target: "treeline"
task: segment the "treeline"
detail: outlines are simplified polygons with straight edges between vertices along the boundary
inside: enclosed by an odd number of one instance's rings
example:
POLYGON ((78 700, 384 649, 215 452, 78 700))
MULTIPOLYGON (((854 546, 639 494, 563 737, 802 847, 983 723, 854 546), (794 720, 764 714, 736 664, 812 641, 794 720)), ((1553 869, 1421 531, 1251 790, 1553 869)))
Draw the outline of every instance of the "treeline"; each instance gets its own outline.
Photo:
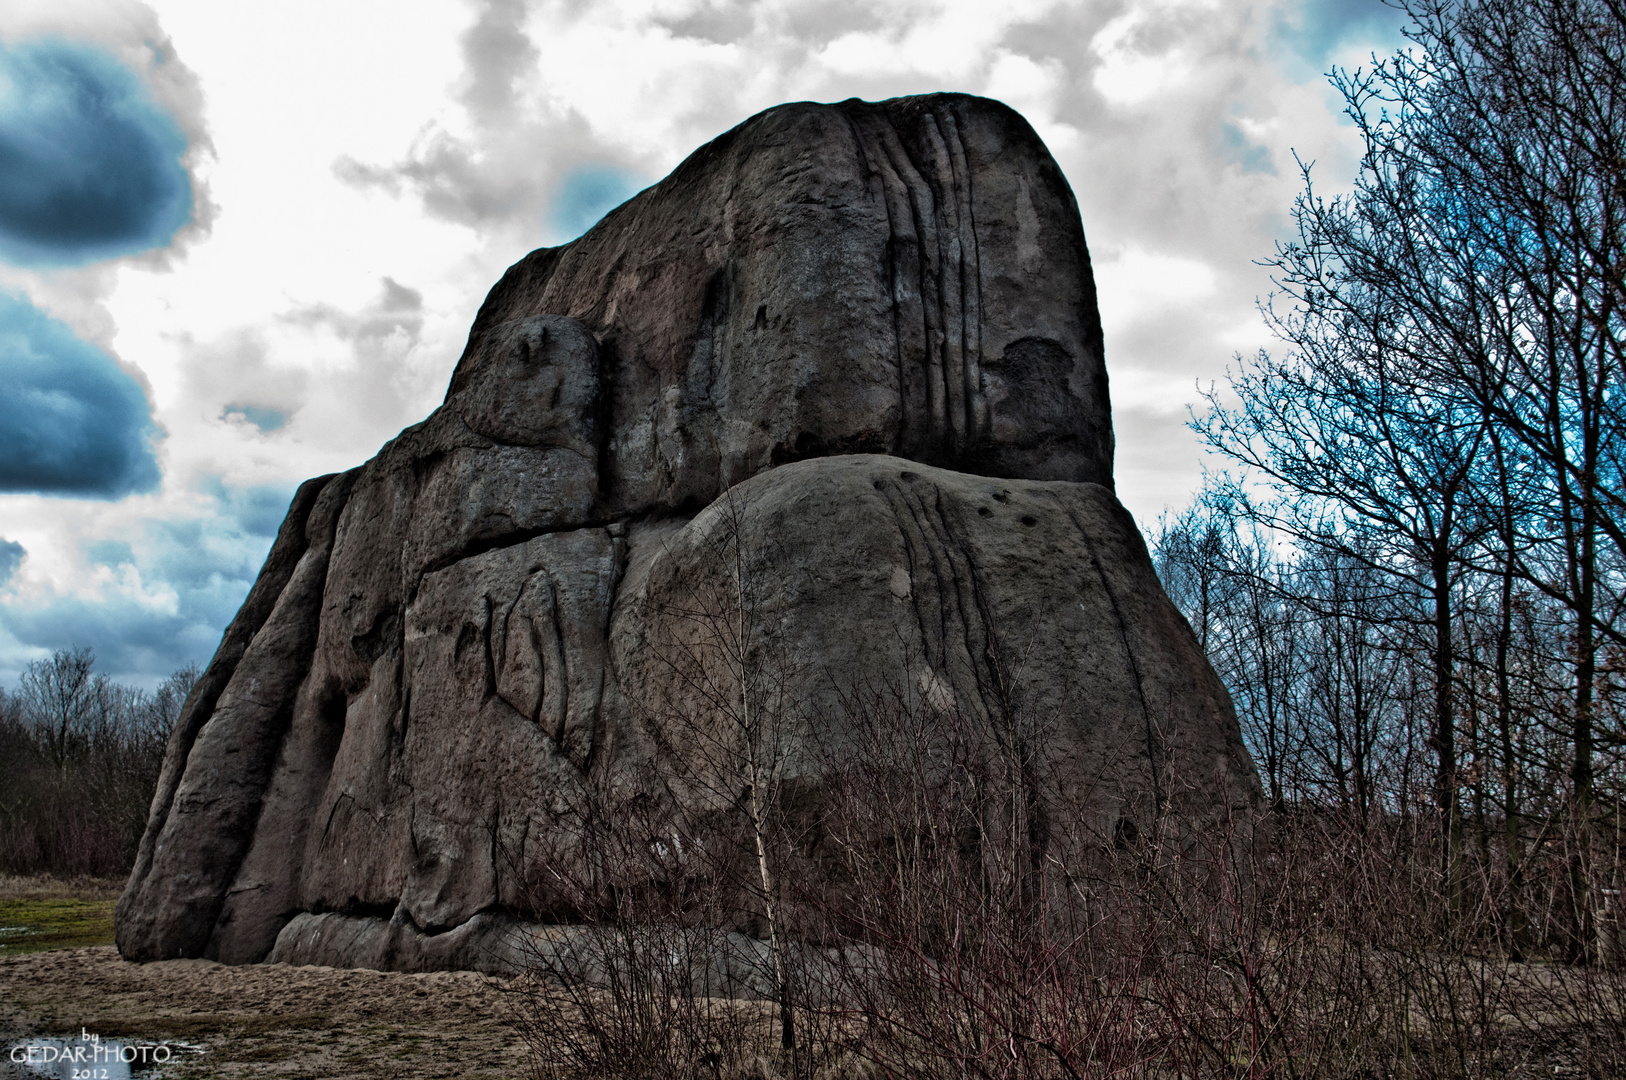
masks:
MULTIPOLYGON (((1491 831, 1508 836, 1568 811, 1575 796, 1575 633, 1562 606, 1502 577, 1459 568, 1451 595, 1450 686, 1441 694, 1436 599, 1349 552, 1291 545, 1238 514, 1233 504, 1207 496, 1181 515, 1163 520, 1153 536, 1154 557, 1167 592, 1184 613, 1231 692, 1272 807, 1280 811, 1307 805, 1336 809, 1365 824, 1384 814, 1410 818, 1435 812, 1439 802, 1473 828, 1477 844, 1491 831), (1451 709, 1448 727, 1439 721, 1442 697, 1451 709)), ((1596 671, 1589 795, 1594 805, 1618 805, 1626 788, 1626 746, 1622 742, 1622 653, 1614 646, 1602 653, 1596 671)))
POLYGON ((0 691, 0 762, 4 765, 0 790, 0 873, 117 876, 128 873, 145 824, 168 738, 198 671, 190 666, 175 672, 152 692, 119 684, 93 672, 94 655, 90 649, 62 650, 26 666, 13 692, 0 691))
POLYGON ((1160 575, 1230 690, 1274 817, 1286 827, 1305 814, 1338 820, 1354 839, 1406 833, 1414 842, 1394 849, 1437 864, 1458 894, 1471 889, 1495 901, 1494 935, 1514 957, 1536 951, 1583 960, 1612 927, 1593 923, 1618 911, 1626 835, 1621 811, 1626 790, 1619 650, 1605 650, 1597 671, 1589 786, 1579 790, 1575 777, 1575 633, 1562 605, 1496 575, 1458 568, 1452 593, 1449 687, 1442 695, 1434 598, 1355 553, 1283 541, 1237 511, 1236 504, 1210 493, 1182 515, 1162 521, 1152 540, 1160 575), (1441 699, 1451 707, 1449 729, 1440 730, 1441 699))
POLYGON ((1592 913, 1618 900, 1626 736, 1621 717, 1626 661, 1626 8, 1619 0, 1563 0, 1535 6, 1504 0, 1422 0, 1404 5, 1415 47, 1366 69, 1331 76, 1366 147, 1352 193, 1327 200, 1309 182, 1293 208, 1297 234, 1270 259, 1276 291, 1263 308, 1286 350, 1243 361, 1192 426, 1226 466, 1185 513, 1163 523, 1153 542, 1164 578, 1232 690, 1274 808, 1331 810, 1362 826, 1407 821, 1438 829, 1440 863, 1460 891, 1475 873, 1498 879, 1517 942, 1559 933, 1577 960, 1593 946, 1592 913), (1537 869, 1551 889, 1531 891, 1537 869), (1556 904, 1565 919, 1536 917, 1556 904))

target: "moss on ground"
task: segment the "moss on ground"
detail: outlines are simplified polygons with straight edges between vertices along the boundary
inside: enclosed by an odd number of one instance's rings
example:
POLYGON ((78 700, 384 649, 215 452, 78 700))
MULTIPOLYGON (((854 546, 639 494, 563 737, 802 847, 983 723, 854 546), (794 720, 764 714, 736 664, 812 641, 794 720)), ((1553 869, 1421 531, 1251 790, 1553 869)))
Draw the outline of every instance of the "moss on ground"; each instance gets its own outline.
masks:
POLYGON ((0 899, 0 957, 64 948, 73 948, 113 944, 115 900, 49 899, 0 899))

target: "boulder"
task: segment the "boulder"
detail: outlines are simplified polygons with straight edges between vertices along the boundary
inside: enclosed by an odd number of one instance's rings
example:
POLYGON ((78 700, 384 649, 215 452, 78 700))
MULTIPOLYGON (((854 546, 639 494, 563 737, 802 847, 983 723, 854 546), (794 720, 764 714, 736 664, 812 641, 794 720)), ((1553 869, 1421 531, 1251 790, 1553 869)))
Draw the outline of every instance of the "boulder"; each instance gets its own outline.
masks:
POLYGON ((829 748, 856 737, 854 700, 882 688, 928 712, 1033 732, 1078 824, 1107 839, 1171 811, 1216 815, 1254 805, 1259 788, 1226 693, 1158 583, 1142 540, 1111 490, 1111 424, 1092 277, 1077 208, 1059 170, 1027 123, 999 103, 952 94, 873 103, 793 104, 766 111, 716 140, 570 244, 531 253, 507 272, 480 309, 442 405, 359 468, 302 486, 256 584, 181 713, 115 929, 124 957, 469 967, 515 926, 534 936, 574 918, 572 893, 545 884, 579 857, 590 794, 694 816, 718 810, 731 781, 702 749, 720 706, 695 658, 728 656, 722 675, 768 685, 782 707, 784 776, 814 802, 829 748))
POLYGON ((492 365, 512 364, 513 322, 544 312, 579 319, 606 351, 599 482, 608 514, 700 509, 728 487, 763 469, 808 457, 857 452, 887 453, 978 474, 1111 483, 1112 432, 1093 279, 1075 200, 1057 165, 1024 119, 997 102, 957 95, 935 95, 877 103, 791 104, 764 112, 695 152, 666 179, 636 196, 571 245, 534 252, 505 273, 481 308, 452 379, 449 400, 492 365))

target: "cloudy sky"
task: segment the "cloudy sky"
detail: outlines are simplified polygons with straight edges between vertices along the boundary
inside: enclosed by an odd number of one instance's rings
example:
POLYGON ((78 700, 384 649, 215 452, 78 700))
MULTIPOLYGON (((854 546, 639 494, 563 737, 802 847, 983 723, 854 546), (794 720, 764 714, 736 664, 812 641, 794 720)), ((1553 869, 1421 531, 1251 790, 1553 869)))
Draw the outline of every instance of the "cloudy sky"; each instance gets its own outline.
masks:
POLYGON ((566 241, 712 137, 774 103, 956 90, 997 97, 1023 112, 1047 141, 1078 194, 1101 296, 1117 438, 1119 495, 1143 523, 1188 500, 1203 466, 1184 421, 1198 384, 1221 379, 1233 356, 1271 344, 1254 305, 1270 288, 1261 260, 1288 226, 1302 157, 1329 190, 1348 184, 1356 148, 1321 73, 1399 47, 1399 17, 1378 0, 575 0, 294 0, 248 6, 208 0, 9 0, 0 10, 0 686, 11 686, 21 665, 61 647, 92 646, 107 674, 147 686, 182 663, 206 661, 257 571, 294 487, 303 477, 353 466, 438 403, 477 305, 503 268, 534 247, 566 241))

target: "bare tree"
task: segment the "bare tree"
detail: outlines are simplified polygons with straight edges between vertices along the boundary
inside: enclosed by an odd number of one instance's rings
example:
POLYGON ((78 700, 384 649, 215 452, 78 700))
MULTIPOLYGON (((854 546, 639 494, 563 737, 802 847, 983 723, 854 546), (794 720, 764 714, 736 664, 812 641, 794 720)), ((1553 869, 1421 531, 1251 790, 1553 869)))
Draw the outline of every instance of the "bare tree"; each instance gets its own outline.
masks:
MULTIPOLYGON (((1533 6, 1511 0, 1406 0, 1415 49, 1357 72, 1336 72, 1333 80, 1367 146, 1353 195, 1325 202, 1308 189, 1295 206, 1300 236, 1274 259, 1278 282, 1295 307, 1278 324, 1296 344, 1338 338, 1363 355, 1387 355, 1406 378, 1451 401, 1453 410, 1466 409, 1497 430, 1505 445, 1495 464, 1514 472, 1525 509, 1499 547, 1519 579, 1568 608, 1575 637, 1571 783, 1580 803, 1592 800, 1596 683, 1600 642, 1626 642, 1620 619, 1626 577, 1626 500, 1620 448, 1626 443, 1623 277, 1626 273, 1626 6, 1618 0, 1558 0, 1533 6)), ((1493 474, 1485 493, 1512 495, 1493 474)))
POLYGON ((1227 406, 1216 397, 1200 429, 1213 445, 1273 485, 1275 498, 1253 504, 1255 516, 1306 541, 1346 554, 1372 551, 1371 565, 1428 601, 1417 614, 1432 621, 1434 797, 1439 812, 1455 824, 1463 772, 1458 692, 1470 675, 1458 653, 1462 605, 1481 579, 1500 577, 1503 613, 1510 619, 1515 582, 1564 607, 1572 640, 1568 731, 1570 793, 1583 818, 1593 812, 1599 747, 1617 747, 1623 734, 1598 708, 1604 647, 1626 645, 1626 486, 1621 447, 1626 444, 1626 286, 1626 5, 1620 0, 1401 0, 1413 49, 1331 78, 1366 146, 1352 194, 1324 200, 1309 182, 1294 207, 1298 235, 1270 260, 1278 290, 1266 313, 1292 351, 1283 361, 1260 357, 1232 379, 1239 405, 1227 406))
MULTIPOLYGON (((1380 302, 1349 311, 1306 305, 1274 320, 1278 330, 1296 349, 1286 360, 1261 355, 1234 373, 1230 385, 1240 404, 1230 408, 1211 390, 1207 416, 1194 425, 1210 447, 1242 465, 1270 488, 1266 497, 1242 484, 1234 485, 1229 497, 1243 515, 1343 563, 1386 579, 1396 601, 1416 596, 1420 605, 1391 604, 1394 617, 1430 626, 1427 648, 1432 661, 1433 723, 1429 743, 1436 756, 1434 800, 1446 828, 1446 862, 1454 861, 1460 838, 1457 796, 1455 605, 1461 574, 1481 531, 1470 498, 1470 480, 1485 439, 1485 421, 1459 400, 1417 381, 1389 350, 1386 326, 1393 316, 1380 302)), ((1351 722, 1365 725, 1358 697, 1351 722)), ((1371 733, 1352 734, 1356 746, 1371 733)), ((1357 648, 1349 658, 1367 655, 1357 648)))
POLYGON ((126 871, 144 826, 169 732, 196 674, 195 666, 176 671, 153 692, 117 683, 93 671, 94 657, 89 649, 61 650, 24 668, 16 693, 0 693, 0 761, 6 762, 6 790, 0 794, 0 869, 20 873, 35 872, 117 874, 126 871))
POLYGON ((797 1046, 790 945, 783 916, 781 852, 786 841, 784 798, 787 766, 798 731, 798 718, 786 691, 790 665, 781 638, 761 621, 761 601, 771 552, 754 548, 747 533, 745 497, 732 488, 712 510, 695 521, 705 546, 698 573, 661 606, 671 638, 655 643, 668 692, 650 704, 669 741, 668 759, 679 769, 669 780, 710 807, 713 818, 743 820, 754 872, 742 883, 760 908, 771 953, 782 1049, 793 1054, 797 1046))
POLYGON ((71 650, 60 650, 47 659, 30 662, 20 677, 18 695, 25 721, 37 732, 54 766, 62 771, 77 748, 88 744, 106 695, 105 681, 93 676, 94 654, 88 647, 71 650))

